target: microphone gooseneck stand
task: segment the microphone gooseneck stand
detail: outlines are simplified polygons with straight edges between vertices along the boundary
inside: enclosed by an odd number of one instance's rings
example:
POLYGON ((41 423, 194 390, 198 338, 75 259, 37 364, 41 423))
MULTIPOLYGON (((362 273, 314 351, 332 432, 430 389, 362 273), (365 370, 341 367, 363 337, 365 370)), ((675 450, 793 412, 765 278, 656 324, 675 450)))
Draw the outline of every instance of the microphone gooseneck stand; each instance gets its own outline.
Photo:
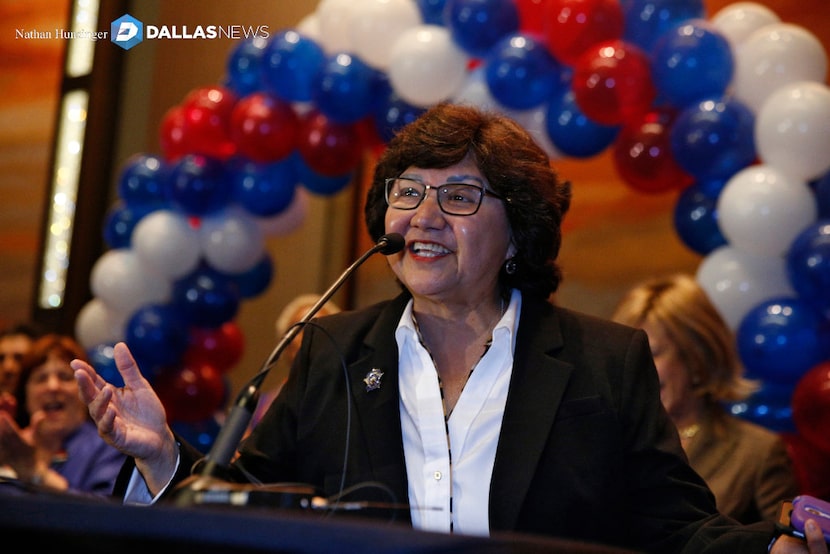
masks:
POLYGON ((259 371, 242 389, 238 395, 209 452, 205 457, 198 472, 182 482, 173 493, 175 503, 183 507, 201 503, 201 497, 210 492, 212 488, 226 489, 229 484, 222 481, 227 472, 234 454, 252 418, 258 403, 262 384, 283 351, 302 329, 353 273, 359 267, 374 254, 380 252, 387 256, 398 252, 404 248, 404 239, 400 234, 392 233, 381 236, 376 244, 350 265, 298 322, 290 327, 268 357, 259 371))

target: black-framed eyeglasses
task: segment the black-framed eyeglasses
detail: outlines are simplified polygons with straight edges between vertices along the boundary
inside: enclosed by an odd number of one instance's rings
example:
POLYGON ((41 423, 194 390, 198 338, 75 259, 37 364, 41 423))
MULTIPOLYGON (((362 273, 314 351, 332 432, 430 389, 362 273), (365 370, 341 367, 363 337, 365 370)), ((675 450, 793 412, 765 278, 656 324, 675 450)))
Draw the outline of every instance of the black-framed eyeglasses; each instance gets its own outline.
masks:
POLYGON ((385 198, 388 206, 396 209, 407 210, 416 209, 423 201, 429 189, 435 190, 439 207, 447 215, 465 216, 476 214, 480 207, 485 194, 504 201, 504 197, 481 186, 468 183, 446 183, 439 185, 427 185, 415 179, 403 177, 385 179, 385 198))

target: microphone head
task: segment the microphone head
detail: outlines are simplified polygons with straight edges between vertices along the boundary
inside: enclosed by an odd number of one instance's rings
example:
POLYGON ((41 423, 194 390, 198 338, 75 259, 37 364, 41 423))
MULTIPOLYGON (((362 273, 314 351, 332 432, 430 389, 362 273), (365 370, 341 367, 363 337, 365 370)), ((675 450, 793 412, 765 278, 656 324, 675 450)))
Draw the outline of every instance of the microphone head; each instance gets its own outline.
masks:
POLYGON ((395 254, 403 249, 405 245, 405 239, 400 233, 390 233, 384 235, 378 240, 377 245, 381 247, 379 251, 385 255, 395 254))

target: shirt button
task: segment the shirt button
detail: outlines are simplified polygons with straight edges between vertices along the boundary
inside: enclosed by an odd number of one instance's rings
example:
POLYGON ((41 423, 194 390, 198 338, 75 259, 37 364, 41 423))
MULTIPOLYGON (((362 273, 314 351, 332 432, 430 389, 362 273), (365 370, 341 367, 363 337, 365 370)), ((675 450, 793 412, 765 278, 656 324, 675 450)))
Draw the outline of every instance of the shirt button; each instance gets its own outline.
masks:
POLYGON ((435 471, 433 475, 434 479, 437 481, 441 480, 442 478, 442 472, 440 471, 435 471))

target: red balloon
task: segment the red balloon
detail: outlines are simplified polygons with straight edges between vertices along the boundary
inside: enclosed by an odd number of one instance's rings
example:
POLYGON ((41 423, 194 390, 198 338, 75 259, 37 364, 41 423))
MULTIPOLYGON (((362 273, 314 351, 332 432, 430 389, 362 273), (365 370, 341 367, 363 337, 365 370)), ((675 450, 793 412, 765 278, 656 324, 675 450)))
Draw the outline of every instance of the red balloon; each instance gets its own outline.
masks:
POLYGON ((659 193, 686 188, 694 183, 694 178, 680 167, 675 160, 670 145, 670 130, 676 114, 672 111, 664 110, 655 110, 648 113, 636 123, 624 125, 613 146, 613 159, 617 172, 627 185, 636 190, 647 193, 659 193))
POLYGON ((154 381, 154 387, 167 413, 167 421, 195 422, 202 421, 213 415, 221 409, 226 397, 225 391, 226 384, 222 374, 216 367, 206 363, 185 364, 178 368, 167 368, 158 375, 154 381))
POLYGON ((279 161, 287 157, 295 149, 300 120, 290 104, 268 93, 258 92, 244 97, 236 103, 231 115, 231 137, 240 153, 254 161, 265 163, 279 161))
POLYGON ((188 93, 181 105, 187 107, 202 107, 208 109, 225 120, 229 121, 238 98, 232 90, 218 85, 212 85, 195 89, 188 93))
POLYGON ((560 62, 570 66, 575 65, 580 55, 591 47, 599 43, 622 38, 624 29, 624 14, 619 0, 549 0, 544 18, 546 42, 549 50, 560 62))
POLYGON ((298 141, 298 149, 301 156, 310 169, 323 176, 332 177, 344 175, 354 170, 362 160, 363 148, 359 123, 346 124, 333 122, 317 110, 312 110, 303 118, 298 141))
POLYGON ((189 335, 189 345, 183 356, 184 364, 191 364, 203 363, 212 365, 225 374, 240 361, 244 350, 244 337, 236 322, 229 321, 217 328, 191 328, 189 335))
POLYGON ((359 137, 360 142, 366 150, 375 151, 381 148, 385 147, 385 143, 378 131, 377 126, 373 117, 369 116, 360 120, 355 123, 356 130, 359 137))
POLYGON ((186 143, 185 116, 182 106, 174 106, 167 111, 163 117, 160 126, 160 145, 165 160, 172 162, 177 160, 190 152, 186 143))
POLYGON ((656 96, 656 91, 651 78, 648 55, 635 45, 620 40, 601 42, 586 50, 579 58, 574 68, 572 83, 575 101, 585 115, 596 123, 613 126, 636 120, 648 111, 656 96))
POLYGON ((830 359, 817 365, 805 373, 798 381, 794 390, 792 399, 793 421, 800 435, 815 447, 830 455, 830 359))
POLYGON ((789 456, 793 463, 793 468, 801 494, 807 494, 822 498, 830 498, 830 453, 821 451, 800 435, 796 433, 786 433, 781 435, 786 444, 789 456))
POLYGON ((236 153, 236 146, 230 137, 230 124, 232 112, 237 101, 237 97, 229 90, 218 85, 192 90, 186 97, 182 104, 182 110, 184 114, 185 141, 190 153, 206 155, 221 159, 227 159, 236 153))
POLYGON ((519 31, 525 34, 542 36, 544 32, 544 24, 545 2, 548 0, 515 0, 516 6, 519 16, 519 31))

